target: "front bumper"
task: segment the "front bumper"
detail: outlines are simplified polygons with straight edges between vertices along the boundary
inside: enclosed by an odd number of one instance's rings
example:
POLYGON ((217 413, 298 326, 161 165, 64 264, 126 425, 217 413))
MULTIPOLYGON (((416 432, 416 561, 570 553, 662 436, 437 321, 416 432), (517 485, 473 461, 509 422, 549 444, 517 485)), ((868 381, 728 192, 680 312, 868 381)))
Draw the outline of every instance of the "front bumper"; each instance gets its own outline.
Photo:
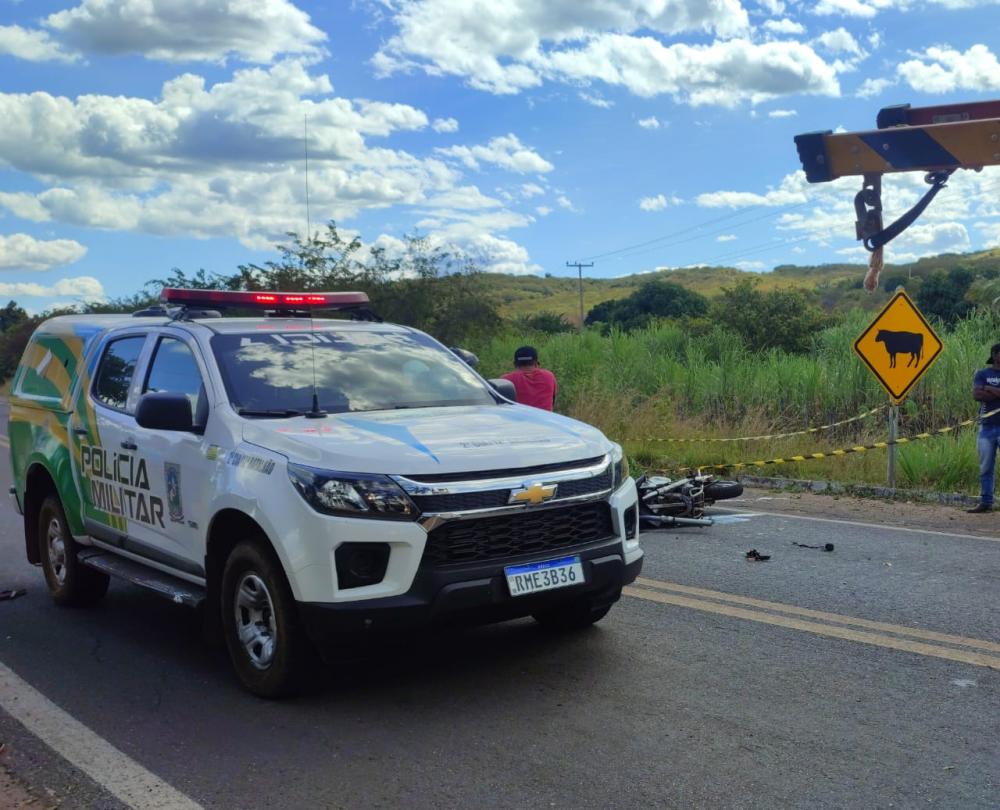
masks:
POLYGON ((442 567, 421 566, 409 591, 400 596, 335 603, 299 602, 299 613, 309 637, 320 647, 328 646, 346 635, 383 631, 397 631, 420 627, 455 624, 483 624, 528 616, 549 607, 582 598, 590 599, 595 607, 610 604, 619 599, 622 587, 634 581, 642 568, 642 552, 637 548, 626 554, 621 538, 613 537, 590 545, 514 560, 499 560, 442 567), (518 597, 510 596, 504 572, 504 566, 571 555, 581 556, 585 581, 579 585, 518 597))

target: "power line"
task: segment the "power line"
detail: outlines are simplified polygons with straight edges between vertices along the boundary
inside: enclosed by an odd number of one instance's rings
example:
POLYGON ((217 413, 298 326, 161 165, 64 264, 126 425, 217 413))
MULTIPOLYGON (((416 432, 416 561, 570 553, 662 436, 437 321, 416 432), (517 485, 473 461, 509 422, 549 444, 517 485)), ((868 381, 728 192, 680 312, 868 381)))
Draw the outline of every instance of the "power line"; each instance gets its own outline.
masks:
POLYGON ((804 202, 770 211, 762 215, 739 223, 702 234, 697 234, 643 250, 639 250, 623 256, 618 256, 615 260, 634 258, 658 250, 683 244, 730 230, 736 230, 750 224, 774 217, 805 205, 804 202))
POLYGON ((643 247, 695 230, 704 226, 730 219, 739 215, 758 206, 754 206, 749 209, 738 210, 716 218, 684 228, 644 242, 638 243, 602 253, 584 257, 583 258, 588 260, 592 260, 604 258, 628 251, 633 249, 643 247))

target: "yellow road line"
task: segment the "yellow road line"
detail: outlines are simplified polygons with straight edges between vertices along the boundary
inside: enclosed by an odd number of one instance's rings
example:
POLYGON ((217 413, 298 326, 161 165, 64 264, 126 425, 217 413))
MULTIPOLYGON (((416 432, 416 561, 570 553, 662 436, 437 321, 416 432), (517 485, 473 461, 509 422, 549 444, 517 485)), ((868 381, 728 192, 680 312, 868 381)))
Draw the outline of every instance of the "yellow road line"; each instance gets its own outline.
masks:
POLYGON ((692 596, 719 600, 740 605, 744 605, 841 624, 861 627, 926 640, 971 647, 986 651, 1000 653, 1000 643, 948 634, 922 629, 875 621, 746 597, 721 592, 638 577, 635 583, 650 588, 673 591, 692 596))
POLYGON ((953 649, 895 637, 824 624, 702 600, 662 591, 628 586, 623 591, 626 595, 659 603, 673 605, 816 634, 846 640, 979 666, 1000 670, 1000 657, 965 650, 953 649))

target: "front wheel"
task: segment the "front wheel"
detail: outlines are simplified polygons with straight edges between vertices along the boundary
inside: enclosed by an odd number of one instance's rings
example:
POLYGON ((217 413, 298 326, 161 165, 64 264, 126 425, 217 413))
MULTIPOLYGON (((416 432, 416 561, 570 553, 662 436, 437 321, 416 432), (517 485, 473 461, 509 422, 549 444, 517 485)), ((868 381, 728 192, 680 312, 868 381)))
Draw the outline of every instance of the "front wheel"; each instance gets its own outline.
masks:
POLYGON ((81 607, 94 605, 102 599, 109 586, 109 576, 84 565, 77 558, 77 546, 70 532, 60 500, 55 494, 50 494, 44 500, 39 511, 37 533, 40 558, 46 582, 53 600, 59 605, 81 607))
POLYGON ((610 610, 613 603, 595 606, 590 598, 585 598, 573 601, 532 614, 534 619, 543 627, 549 630, 561 632, 580 630, 590 626, 604 618, 610 610))
POLYGON ((304 673, 310 646, 300 627, 293 597, 280 563, 272 551, 261 541, 245 541, 238 544, 229 555, 222 577, 221 606, 224 637, 231 661, 238 676, 247 689, 260 697, 277 698, 297 691, 304 673))

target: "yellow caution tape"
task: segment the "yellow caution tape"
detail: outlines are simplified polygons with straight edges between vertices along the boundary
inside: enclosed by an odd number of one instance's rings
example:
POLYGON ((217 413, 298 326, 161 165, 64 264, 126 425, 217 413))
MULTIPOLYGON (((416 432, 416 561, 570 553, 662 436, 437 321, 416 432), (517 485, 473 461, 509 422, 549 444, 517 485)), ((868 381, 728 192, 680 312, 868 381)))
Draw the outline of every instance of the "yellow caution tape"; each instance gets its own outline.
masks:
MULTIPOLYGON (((830 451, 795 455, 789 457, 725 464, 700 465, 694 468, 699 473, 705 470, 730 470, 801 462, 809 460, 836 457, 899 445, 907 444, 936 437, 979 422, 984 419, 1000 413, 1000 407, 974 418, 949 426, 905 437, 830 451)), ((667 470, 656 470, 662 474, 672 472, 667 470)))
POLYGON ((648 437, 640 439, 627 439, 627 441, 686 443, 737 442, 775 439, 816 433, 864 419, 885 409, 887 405, 881 405, 856 416, 825 425, 796 431, 763 435, 740 437, 714 438, 705 437, 695 438, 676 438, 648 437))

